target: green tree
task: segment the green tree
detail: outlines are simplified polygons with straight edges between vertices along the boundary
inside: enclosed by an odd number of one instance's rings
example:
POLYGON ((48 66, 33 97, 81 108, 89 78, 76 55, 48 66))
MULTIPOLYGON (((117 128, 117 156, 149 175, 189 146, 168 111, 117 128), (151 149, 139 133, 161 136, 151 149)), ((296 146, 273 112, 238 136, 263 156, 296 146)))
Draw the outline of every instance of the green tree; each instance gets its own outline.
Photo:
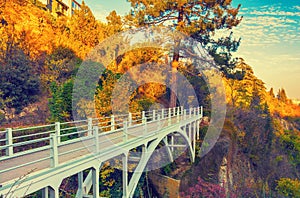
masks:
POLYGON ((47 89, 52 81, 61 84, 75 75, 81 61, 75 54, 75 52, 68 48, 66 48, 62 46, 58 46, 53 52, 53 53, 48 56, 45 61, 41 75, 41 80, 43 84, 47 89))
POLYGON ((286 197, 300 197, 300 181, 297 179, 284 178, 280 178, 280 180, 278 180, 278 184, 276 188, 280 194, 286 197))
POLYGON ((68 80, 60 86, 55 82, 51 83, 50 87, 51 93, 51 97, 49 100, 49 107, 51 116, 50 119, 52 121, 68 121, 72 119, 72 100, 73 82, 72 80, 68 80))
POLYGON ((5 106, 9 108, 15 108, 17 113, 19 112, 26 106, 30 103, 35 102, 40 91, 39 82, 37 75, 33 72, 31 68, 33 63, 30 61, 29 57, 24 54, 22 50, 17 47, 12 47, 14 48, 10 49, 11 53, 5 60, 0 60, 0 92, 2 92, 2 100, 6 101, 5 106))

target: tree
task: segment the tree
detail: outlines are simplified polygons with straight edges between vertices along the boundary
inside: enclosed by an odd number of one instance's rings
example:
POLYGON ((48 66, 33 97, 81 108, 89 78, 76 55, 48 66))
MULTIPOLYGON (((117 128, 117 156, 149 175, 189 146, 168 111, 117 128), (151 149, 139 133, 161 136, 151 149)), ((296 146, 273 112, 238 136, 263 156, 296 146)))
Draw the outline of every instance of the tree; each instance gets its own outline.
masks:
POLYGON ((58 86, 56 82, 52 82, 50 86, 51 94, 52 95, 50 99, 49 100, 49 107, 51 116, 50 119, 52 121, 68 121, 72 119, 72 101, 73 81, 71 80, 67 80, 63 85, 59 86, 58 86))
POLYGON ((7 101, 5 105, 6 107, 15 109, 17 114, 26 106, 30 103, 34 102, 37 98, 36 97, 39 93, 40 90, 38 77, 33 73, 31 67, 32 67, 32 63, 29 58, 29 57, 24 54, 22 50, 15 46, 11 51, 12 55, 11 53, 8 58, 7 56, 5 60, 0 60, 0 92, 2 92, 2 100, 7 101))
POLYGON ((45 88, 48 89, 50 84, 53 82, 56 82, 60 84, 71 78, 75 75, 81 61, 75 54, 75 52, 68 48, 62 47, 63 46, 58 46, 53 52, 53 53, 48 56, 47 57, 43 66, 43 70, 41 74, 41 80, 45 88))
POLYGON ((278 99, 283 102, 286 103, 288 102, 288 98, 284 89, 282 88, 283 89, 279 89, 277 96, 278 99))
POLYGON ((75 11, 75 12, 71 19, 67 29, 65 30, 67 35, 71 41, 73 42, 68 44, 68 48, 69 47, 75 51, 76 51, 79 57, 84 58, 87 53, 94 47, 98 44, 100 40, 104 39, 104 35, 103 30, 99 27, 101 27, 101 23, 96 20, 92 12, 88 6, 83 1, 80 10, 75 11))
POLYGON ((286 197, 300 197, 300 183, 299 179, 281 178, 277 181, 278 183, 278 184, 276 188, 280 194, 286 197))
POLYGON ((268 92, 271 97, 271 98, 275 98, 275 96, 273 88, 271 88, 269 92, 268 92))
MULTIPOLYGON (((209 49, 210 53, 214 56, 218 63, 225 64, 225 66, 229 66, 231 57, 230 51, 236 50, 239 42, 233 42, 230 35, 229 37, 217 40, 213 40, 211 37, 216 30, 225 28, 230 29, 233 27, 238 25, 241 20, 242 19, 237 17, 240 5, 236 8, 232 8, 230 0, 213 1, 209 0, 200 1, 178 0, 174 1, 168 0, 160 1, 152 0, 148 1, 138 0, 129 0, 130 3, 131 1, 132 11, 127 17, 130 25, 135 26, 162 25, 168 26, 174 29, 178 30, 191 36, 200 42, 209 49)), ((178 68, 178 62, 180 58, 180 53, 179 48, 181 40, 179 39, 175 41, 174 52, 172 56, 171 65, 173 69, 172 82, 176 82, 176 75, 174 74, 178 68)), ((173 91, 170 97, 170 106, 176 106, 176 97, 173 91)), ((172 83, 172 91, 177 89, 176 83, 172 83)), ((223 64, 220 68, 225 68, 223 64)))

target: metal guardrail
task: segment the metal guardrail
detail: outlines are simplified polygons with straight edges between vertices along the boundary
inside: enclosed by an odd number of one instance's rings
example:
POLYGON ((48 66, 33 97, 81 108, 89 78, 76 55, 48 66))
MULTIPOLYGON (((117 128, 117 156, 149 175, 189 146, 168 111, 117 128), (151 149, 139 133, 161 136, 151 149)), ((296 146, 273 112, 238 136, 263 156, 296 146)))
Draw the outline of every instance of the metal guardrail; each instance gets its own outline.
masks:
POLYGON ((62 123, 57 122, 53 124, 33 127, 12 129, 13 128, 8 128, 4 131, 0 131, 0 162, 21 156, 31 154, 42 151, 48 150, 50 154, 48 156, 24 163, 20 162, 18 166, 0 169, 0 174, 19 168, 47 160, 50 160, 49 167, 55 167, 59 165, 59 157, 91 147, 97 154, 99 151, 99 143, 103 143, 106 141, 112 141, 115 139, 120 139, 124 143, 128 141, 128 137, 133 134, 128 133, 128 130, 140 126, 144 126, 144 133, 148 133, 147 125, 155 122, 159 123, 156 128, 152 133, 156 132, 155 130, 159 130, 162 122, 157 122, 158 121, 164 121, 169 127, 172 123, 172 119, 179 123, 180 119, 185 120, 192 117, 194 115, 203 115, 203 111, 202 107, 192 108, 187 110, 182 107, 175 107, 177 108, 172 108, 132 113, 100 118, 90 118, 86 120, 82 120, 62 123), (88 145, 83 145, 74 149, 61 152, 59 152, 60 148, 67 145, 82 141, 83 140, 94 142, 88 145), (101 137, 120 132, 118 136, 105 140, 101 137))

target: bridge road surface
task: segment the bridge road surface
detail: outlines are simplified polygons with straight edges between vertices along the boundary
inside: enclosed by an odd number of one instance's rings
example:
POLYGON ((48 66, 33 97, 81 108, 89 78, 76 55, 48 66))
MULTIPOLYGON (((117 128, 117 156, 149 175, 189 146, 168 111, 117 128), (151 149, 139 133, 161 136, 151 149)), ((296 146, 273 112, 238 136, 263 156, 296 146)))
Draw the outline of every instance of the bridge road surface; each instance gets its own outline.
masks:
MULTIPOLYGON (((3 184, 9 181, 14 180, 18 180, 18 178, 25 176, 31 176, 27 173, 30 173, 47 169, 51 168, 50 147, 45 145, 45 150, 40 151, 11 158, 2 161, 0 156, 0 170, 12 169, 0 174, 0 184, 3 184), (46 159, 41 161, 30 165, 26 165, 22 167, 15 169, 14 167, 36 160, 49 157, 46 159)), ((85 155, 93 153, 95 150, 94 138, 86 140, 81 140, 81 142, 79 137, 78 141, 64 145, 58 145, 58 163, 61 164, 68 161, 85 156, 85 155), (73 151, 68 153, 61 155, 60 154, 69 151, 73 151)), ((128 136, 127 139, 130 140, 137 138, 141 138, 142 136, 151 134, 159 128, 168 126, 168 117, 163 120, 147 122, 147 132, 145 135, 145 124, 133 125, 129 127, 127 132, 128 136), (159 126, 160 123, 163 126, 159 126)), ((99 151, 108 150, 119 146, 116 144, 124 143, 123 138, 123 129, 118 131, 111 133, 111 131, 99 133, 99 151), (102 141, 103 137, 106 141, 102 141), (107 136, 105 133, 109 133, 107 136)), ((171 124, 178 122, 176 116, 172 117, 171 124)), ((184 116, 180 116, 180 120, 182 120, 184 116)))

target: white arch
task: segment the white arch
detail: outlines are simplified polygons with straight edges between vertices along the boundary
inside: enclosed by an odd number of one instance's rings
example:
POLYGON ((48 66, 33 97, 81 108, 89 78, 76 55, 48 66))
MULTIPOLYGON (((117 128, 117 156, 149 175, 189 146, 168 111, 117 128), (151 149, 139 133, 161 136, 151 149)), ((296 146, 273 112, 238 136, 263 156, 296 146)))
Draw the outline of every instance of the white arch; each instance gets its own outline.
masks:
POLYGON ((145 153, 142 156, 139 163, 136 168, 130 180, 128 187, 129 194, 128 195, 129 197, 133 197, 136 187, 141 176, 149 160, 159 143, 166 137, 171 134, 176 132, 180 134, 184 139, 188 146, 188 148, 190 152, 191 161, 194 162, 195 156, 195 151, 188 136, 186 132, 180 129, 175 131, 174 131, 165 135, 165 134, 157 138, 157 139, 150 143, 150 145, 145 149, 145 153))

